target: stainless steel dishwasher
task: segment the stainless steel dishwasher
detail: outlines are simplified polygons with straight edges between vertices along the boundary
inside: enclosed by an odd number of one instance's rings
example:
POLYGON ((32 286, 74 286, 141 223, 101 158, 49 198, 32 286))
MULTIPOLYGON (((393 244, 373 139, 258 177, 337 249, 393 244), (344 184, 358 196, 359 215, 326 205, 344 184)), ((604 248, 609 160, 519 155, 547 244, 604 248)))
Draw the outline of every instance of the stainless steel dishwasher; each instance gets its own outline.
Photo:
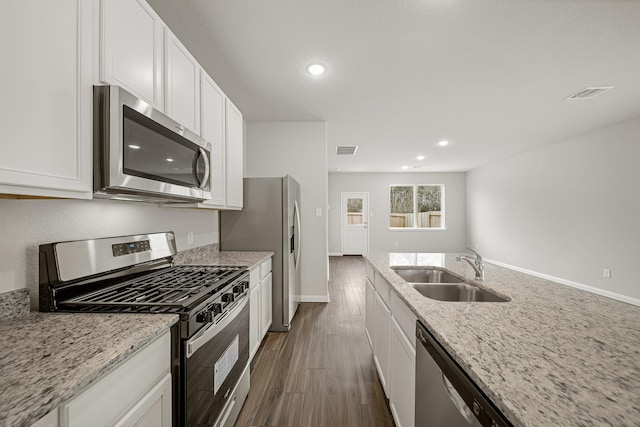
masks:
POLYGON ((418 320, 416 330, 416 335, 421 345, 416 346, 416 378, 415 423, 416 427, 426 427, 513 426, 510 422, 506 419, 437 341, 429 331, 418 320))

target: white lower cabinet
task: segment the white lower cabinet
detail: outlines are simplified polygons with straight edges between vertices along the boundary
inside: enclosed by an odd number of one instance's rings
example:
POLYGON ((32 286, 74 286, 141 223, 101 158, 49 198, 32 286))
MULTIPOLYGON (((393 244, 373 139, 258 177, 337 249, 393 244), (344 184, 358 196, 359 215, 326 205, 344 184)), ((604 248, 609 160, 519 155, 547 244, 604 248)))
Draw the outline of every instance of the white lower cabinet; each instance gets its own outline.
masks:
POLYGON ((260 319, 261 291, 258 281, 255 284, 251 283, 252 288, 250 292, 250 298, 249 302, 250 306, 250 320, 249 339, 250 359, 252 359, 258 349, 261 342, 260 337, 260 319))
POLYGON ((59 408, 59 427, 106 427, 110 426, 125 427, 133 426, 140 427, 170 427, 172 422, 171 411, 170 338, 170 333, 168 332, 128 359, 121 365, 77 396, 59 408))
POLYGON ((260 281, 261 296, 260 298, 261 302, 260 306, 261 310, 260 316, 261 320, 260 324, 261 328, 261 339, 265 336, 271 325, 272 321, 272 275, 270 271, 267 276, 260 281))
POLYGON ((50 412, 35 423, 31 427, 59 427, 58 420, 58 408, 50 412))
POLYGON ((136 405, 115 424, 114 427, 171 427, 171 375, 167 374, 158 384, 143 397, 139 401, 136 405))
POLYGON ((371 268, 367 268, 367 275, 365 279, 365 329, 371 343, 374 361, 385 393, 389 400, 389 404, 396 426, 401 427, 415 427, 415 364, 416 354, 415 327, 417 318, 386 281, 376 272, 371 268))
POLYGON ((260 265, 253 268, 250 272, 250 323, 249 338, 250 360, 253 358, 272 323, 272 288, 271 257, 267 260, 263 261, 260 265))
POLYGON ((389 397, 389 387, 388 383, 390 366, 390 327, 391 313, 389 309, 378 293, 376 293, 374 307, 374 326, 373 337, 374 335, 373 345, 374 361, 376 365, 385 394, 389 397))
POLYGON ((375 290, 369 278, 365 276, 365 331, 370 344, 373 348, 373 339, 372 335, 374 328, 373 324, 374 320, 374 316, 375 290))
POLYGON ((390 394, 390 407, 397 427, 414 427, 415 423, 415 363, 416 351, 414 346, 405 334, 393 315, 391 321, 391 343, 390 347, 391 351, 390 394))

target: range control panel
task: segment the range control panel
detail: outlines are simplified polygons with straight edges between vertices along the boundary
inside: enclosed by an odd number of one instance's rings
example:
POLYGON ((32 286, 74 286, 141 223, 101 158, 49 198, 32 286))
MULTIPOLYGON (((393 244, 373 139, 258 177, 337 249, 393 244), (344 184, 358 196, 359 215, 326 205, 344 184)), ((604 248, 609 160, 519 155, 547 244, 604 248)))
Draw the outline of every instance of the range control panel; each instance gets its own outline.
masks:
POLYGON ((150 244, 149 240, 138 241, 125 243, 115 244, 112 245, 112 252, 114 257, 135 253, 141 252, 150 251, 150 244))

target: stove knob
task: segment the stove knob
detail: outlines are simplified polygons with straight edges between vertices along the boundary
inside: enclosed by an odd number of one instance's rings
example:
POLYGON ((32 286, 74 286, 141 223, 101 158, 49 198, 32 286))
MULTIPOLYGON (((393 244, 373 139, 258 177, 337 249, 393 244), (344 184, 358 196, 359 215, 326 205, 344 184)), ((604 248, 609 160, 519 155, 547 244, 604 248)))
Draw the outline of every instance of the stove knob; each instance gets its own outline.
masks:
POLYGON ((235 298, 233 293, 226 293, 222 295, 222 301, 228 303, 233 302, 235 298))
POLYGON ((213 312, 207 310, 201 312, 197 314, 196 318, 196 322, 201 323, 209 323, 213 322, 214 318, 214 316, 213 312))
POLYGON ((212 312, 213 312, 214 316, 219 314, 222 313, 222 304, 218 303, 214 303, 211 308, 212 312))
POLYGON ((244 284, 240 283, 240 284, 234 286, 233 289, 233 293, 235 294, 239 294, 243 293, 245 289, 244 284))

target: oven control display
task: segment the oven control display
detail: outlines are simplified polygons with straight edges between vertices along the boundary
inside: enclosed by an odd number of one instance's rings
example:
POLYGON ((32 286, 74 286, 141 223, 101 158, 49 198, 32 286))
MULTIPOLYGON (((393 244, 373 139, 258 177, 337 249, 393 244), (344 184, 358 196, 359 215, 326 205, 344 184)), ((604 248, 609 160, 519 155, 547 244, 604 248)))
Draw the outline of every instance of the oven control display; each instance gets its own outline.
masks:
POLYGON ((141 252, 150 251, 150 244, 149 240, 145 240, 141 241, 131 242, 126 243, 116 244, 112 245, 112 252, 114 257, 135 253, 141 252))

